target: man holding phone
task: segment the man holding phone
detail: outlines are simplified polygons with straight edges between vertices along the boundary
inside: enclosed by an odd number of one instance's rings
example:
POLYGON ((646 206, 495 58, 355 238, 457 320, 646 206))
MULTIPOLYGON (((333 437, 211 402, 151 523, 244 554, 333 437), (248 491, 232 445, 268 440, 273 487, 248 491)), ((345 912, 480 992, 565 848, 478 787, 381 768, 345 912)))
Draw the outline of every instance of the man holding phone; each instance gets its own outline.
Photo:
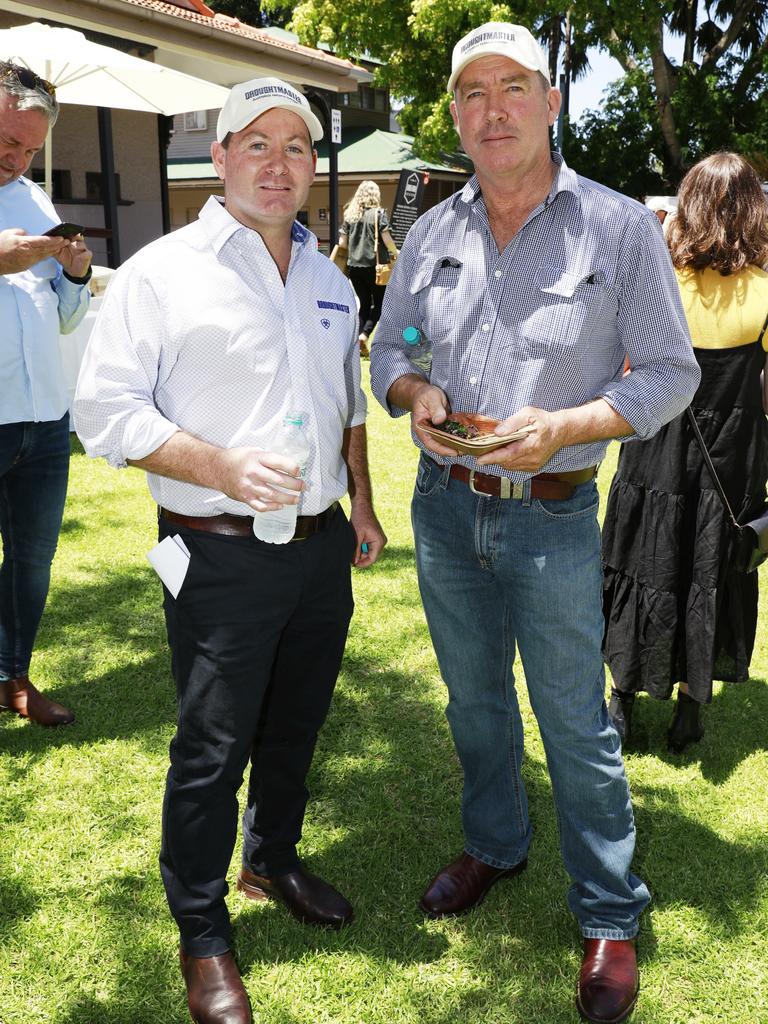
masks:
POLYGON ((4 326, 0 351, 0 529, 4 556, 0 569, 0 707, 47 727, 73 722, 73 712, 42 695, 29 680, 28 673, 35 638, 48 594, 51 563, 55 554, 65 503, 70 448, 68 402, 59 347, 59 334, 73 331, 88 310, 91 255, 76 225, 62 225, 45 192, 23 176, 59 114, 53 87, 26 68, 0 61, 0 321, 4 326))

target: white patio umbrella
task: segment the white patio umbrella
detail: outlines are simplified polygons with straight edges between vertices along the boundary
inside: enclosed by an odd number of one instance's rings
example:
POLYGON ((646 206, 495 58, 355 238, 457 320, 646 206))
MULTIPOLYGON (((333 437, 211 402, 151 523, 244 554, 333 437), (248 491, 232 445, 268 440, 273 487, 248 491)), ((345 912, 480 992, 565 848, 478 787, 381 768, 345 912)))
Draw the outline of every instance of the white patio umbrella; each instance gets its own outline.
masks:
MULTIPOLYGON (((89 41, 81 32, 67 28, 53 27, 35 22, 0 31, 0 58, 26 67, 55 86, 57 99, 61 103, 134 110, 166 115, 221 107, 229 93, 226 88, 122 52, 111 47, 89 41)), ((51 193, 51 149, 49 132, 45 156, 46 190, 51 193)))

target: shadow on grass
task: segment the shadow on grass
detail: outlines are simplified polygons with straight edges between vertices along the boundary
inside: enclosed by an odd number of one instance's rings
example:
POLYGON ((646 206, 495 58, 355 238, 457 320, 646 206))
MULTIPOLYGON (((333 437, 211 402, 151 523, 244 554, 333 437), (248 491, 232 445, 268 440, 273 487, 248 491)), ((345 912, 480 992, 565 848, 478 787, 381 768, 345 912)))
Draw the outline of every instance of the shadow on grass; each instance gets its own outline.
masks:
POLYGON ((712 703, 701 710, 701 719, 705 729, 705 736, 700 742, 689 745, 680 756, 666 750, 666 732, 674 712, 674 700, 659 701, 642 694, 636 699, 632 722, 633 738, 627 749, 627 755, 653 753, 668 764, 678 766, 699 762, 703 777, 715 785, 725 783, 744 760, 757 751, 768 749, 768 688, 764 679, 755 678, 743 683, 727 683, 714 695, 712 703))
MULTIPOLYGON (((274 966, 288 963, 309 972, 317 959, 334 979, 336 962, 360 955, 379 965, 441 967, 440 959, 451 952, 451 970, 472 972, 442 1006, 430 1001, 431 985, 421 982, 410 987, 400 1020, 422 1024, 497 1020, 499 992, 508 990, 517 1010, 511 1020, 575 1021, 572 990, 579 959, 579 934, 564 901, 569 882, 563 869, 546 767, 537 752, 528 757, 524 769, 535 833, 529 869, 520 877, 497 885, 477 913, 457 921, 426 923, 418 911, 418 899, 433 873, 462 849, 459 809, 461 773, 435 687, 440 687, 416 589, 410 583, 414 555, 410 547, 395 547, 366 575, 334 704, 320 739, 309 782, 311 796, 301 852, 312 869, 341 887, 355 904, 356 922, 341 933, 303 928, 275 904, 252 905, 232 891, 228 900, 234 923, 236 951, 260 1020, 267 1024, 299 1024, 280 991, 263 982, 274 966), (387 615, 395 625, 386 649, 368 642, 370 618, 387 615), (416 647, 426 668, 403 671, 396 664, 401 652, 416 647), (379 576, 389 583, 385 595, 369 584, 379 576)), ((63 684, 46 691, 74 707, 79 721, 65 730, 44 730, 0 719, 0 732, 8 750, 26 763, 45 758, 62 746, 86 747, 104 740, 138 737, 163 759, 175 718, 175 703, 156 577, 145 567, 120 573, 107 569, 99 580, 55 591, 47 611, 41 649, 54 653, 63 684), (61 651, 64 635, 73 641, 61 651)), ((170 917, 157 936, 162 895, 154 854, 144 873, 112 876, 81 895, 102 918, 116 967, 97 988, 107 993, 73 992, 55 1024, 136 1024, 188 1022, 170 917)), ((746 927, 768 867, 768 845, 727 841, 686 815, 672 789, 648 785, 634 787, 653 809, 638 808, 638 872, 652 888, 656 910, 681 905, 698 909, 723 934, 734 935, 746 927)), ((715 783, 725 781, 745 757, 765 746, 768 694, 762 682, 726 687, 705 713, 708 737, 694 750, 706 778, 715 783)), ((20 922, 35 915, 46 896, 25 880, 0 887, 0 939, 8 942, 20 922)), ((641 701, 653 747, 660 747, 672 705, 641 701)), ((332 995, 338 1024, 357 1024, 365 1018, 344 1003, 342 980, 332 995)), ((4 794, 3 820, 23 822, 28 804, 11 792, 4 794)), ((652 912, 646 919, 640 945, 641 962, 649 958, 655 946, 652 912)))

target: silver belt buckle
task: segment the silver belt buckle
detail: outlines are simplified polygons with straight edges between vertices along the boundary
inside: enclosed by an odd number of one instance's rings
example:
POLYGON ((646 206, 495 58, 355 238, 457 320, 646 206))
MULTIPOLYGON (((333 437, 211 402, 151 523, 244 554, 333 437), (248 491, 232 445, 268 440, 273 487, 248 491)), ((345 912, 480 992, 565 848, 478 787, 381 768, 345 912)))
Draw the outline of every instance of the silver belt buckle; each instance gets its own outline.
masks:
MULTIPOLYGON (((500 476, 500 498, 505 499, 513 498, 518 499, 523 499, 523 484, 516 483, 514 485, 508 477, 500 476)), ((469 477, 469 486, 472 493, 482 497, 490 497, 493 496, 485 492, 479 491, 474 487, 475 470, 470 470, 469 477)))

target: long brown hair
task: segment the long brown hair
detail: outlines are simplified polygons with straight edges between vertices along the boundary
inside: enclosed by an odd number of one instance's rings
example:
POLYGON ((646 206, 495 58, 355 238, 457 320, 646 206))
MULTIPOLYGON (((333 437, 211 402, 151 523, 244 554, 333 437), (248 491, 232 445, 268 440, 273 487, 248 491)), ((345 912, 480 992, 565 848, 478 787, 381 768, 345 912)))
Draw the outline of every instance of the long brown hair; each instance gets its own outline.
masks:
POLYGON ((756 172, 742 156, 731 152, 720 152, 706 158, 691 168, 681 183, 678 195, 678 207, 668 230, 667 238, 674 266, 679 269, 687 267, 694 269, 711 267, 724 275, 731 275, 749 265, 768 266, 768 205, 756 172))

